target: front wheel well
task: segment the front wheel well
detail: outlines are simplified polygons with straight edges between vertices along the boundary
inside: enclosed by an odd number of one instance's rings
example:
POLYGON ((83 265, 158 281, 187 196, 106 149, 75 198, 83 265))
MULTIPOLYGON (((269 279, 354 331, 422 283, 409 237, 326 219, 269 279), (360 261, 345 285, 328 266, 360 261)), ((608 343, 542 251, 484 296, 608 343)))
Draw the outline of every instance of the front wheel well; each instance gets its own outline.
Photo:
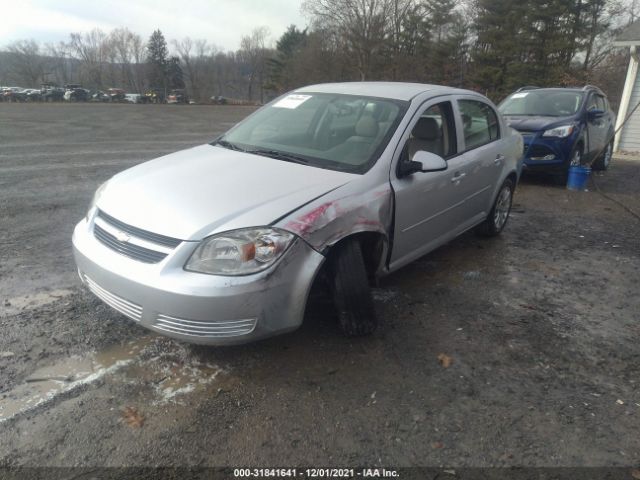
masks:
POLYGON ((330 246, 326 255, 328 260, 325 264, 329 264, 332 256, 348 241, 356 240, 360 245, 362 251, 368 278, 372 284, 381 265, 388 249, 388 241, 386 236, 379 232, 358 232, 343 238, 334 244, 330 246))

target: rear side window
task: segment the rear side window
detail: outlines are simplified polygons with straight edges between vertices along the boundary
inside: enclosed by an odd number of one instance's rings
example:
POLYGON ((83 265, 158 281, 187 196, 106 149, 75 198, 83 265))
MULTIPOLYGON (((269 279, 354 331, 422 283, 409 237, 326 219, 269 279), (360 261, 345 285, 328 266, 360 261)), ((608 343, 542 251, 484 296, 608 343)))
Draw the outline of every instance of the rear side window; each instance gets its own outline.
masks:
POLYGON ((497 114, 490 106, 482 102, 473 100, 459 100, 458 104, 463 123, 463 131, 465 143, 465 149, 469 150, 487 144, 499 138, 499 126, 497 114))
POLYGON ((600 110, 605 111, 607 110, 605 98, 602 96, 598 95, 596 96, 597 102, 597 108, 600 110))

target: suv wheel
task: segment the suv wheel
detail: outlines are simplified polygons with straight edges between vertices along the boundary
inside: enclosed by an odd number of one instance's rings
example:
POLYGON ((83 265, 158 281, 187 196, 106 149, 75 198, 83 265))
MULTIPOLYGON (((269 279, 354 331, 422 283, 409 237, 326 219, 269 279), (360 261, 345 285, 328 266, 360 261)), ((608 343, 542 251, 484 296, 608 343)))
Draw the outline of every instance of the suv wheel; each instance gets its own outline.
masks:
POLYGON ((483 236, 495 236, 500 234, 506 225, 511 210, 514 188, 514 182, 510 179, 506 179, 500 189, 492 208, 484 222, 477 227, 476 232, 483 236))
POLYGON ((351 337, 370 335, 378 327, 366 269, 359 241, 351 239, 343 243, 333 257, 330 264, 332 276, 331 283, 334 303, 337 311, 340 328, 345 335, 351 337))
POLYGON ((613 142, 609 142, 605 149, 599 157, 593 162, 592 167, 595 170, 607 170, 608 167, 611 161, 613 149, 613 142))

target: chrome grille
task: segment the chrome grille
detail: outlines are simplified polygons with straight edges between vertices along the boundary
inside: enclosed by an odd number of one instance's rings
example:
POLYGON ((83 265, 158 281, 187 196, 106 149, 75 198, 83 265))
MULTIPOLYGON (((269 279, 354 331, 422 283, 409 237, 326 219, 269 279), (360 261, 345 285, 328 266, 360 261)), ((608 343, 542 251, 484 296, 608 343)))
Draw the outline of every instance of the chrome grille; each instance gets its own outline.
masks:
POLYGON ((99 210, 94 221, 94 235, 102 244, 123 255, 144 263, 159 263, 180 244, 181 240, 157 234, 128 225, 99 210))
POLYGON ((153 328, 162 331, 189 336, 207 338, 221 338, 232 337, 249 334, 253 331, 256 325, 257 319, 244 319, 231 321, 211 322, 206 322, 189 320, 178 318, 163 314, 158 314, 154 323, 153 328))
POLYGON ((97 216, 119 230, 127 233, 135 237, 143 239, 159 245, 162 245, 171 248, 177 247, 181 242, 181 240, 150 232, 131 226, 120 221, 100 210, 98 210, 97 216))
POLYGON ((110 292, 101 287, 85 274, 81 274, 84 281, 87 286, 91 291, 93 293, 105 303, 126 316, 137 322, 141 321, 142 313, 142 307, 110 292))
POLYGON ((113 250, 121 254, 142 262, 149 263, 158 263, 167 256, 167 254, 155 251, 126 242, 122 242, 116 239, 116 237, 108 233, 108 232, 97 225, 94 225, 94 236, 102 243, 113 250))

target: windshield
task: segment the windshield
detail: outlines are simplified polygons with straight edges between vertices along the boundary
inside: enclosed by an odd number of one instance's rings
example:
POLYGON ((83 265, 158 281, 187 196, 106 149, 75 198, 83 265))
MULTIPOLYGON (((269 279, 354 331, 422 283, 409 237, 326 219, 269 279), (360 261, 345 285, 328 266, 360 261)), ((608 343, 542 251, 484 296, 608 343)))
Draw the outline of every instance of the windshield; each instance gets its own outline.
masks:
POLYGON ((541 89, 523 92, 518 92, 513 94, 504 100, 498 107, 503 115, 550 116, 567 116, 576 114, 580 108, 584 94, 581 92, 557 91, 541 89))
POLYGON ((287 95, 261 109, 227 133, 216 142, 223 147, 246 151, 282 160, 303 163, 317 167, 359 173, 364 173, 371 167, 386 145, 407 106, 406 102, 360 96, 317 93, 287 95))

